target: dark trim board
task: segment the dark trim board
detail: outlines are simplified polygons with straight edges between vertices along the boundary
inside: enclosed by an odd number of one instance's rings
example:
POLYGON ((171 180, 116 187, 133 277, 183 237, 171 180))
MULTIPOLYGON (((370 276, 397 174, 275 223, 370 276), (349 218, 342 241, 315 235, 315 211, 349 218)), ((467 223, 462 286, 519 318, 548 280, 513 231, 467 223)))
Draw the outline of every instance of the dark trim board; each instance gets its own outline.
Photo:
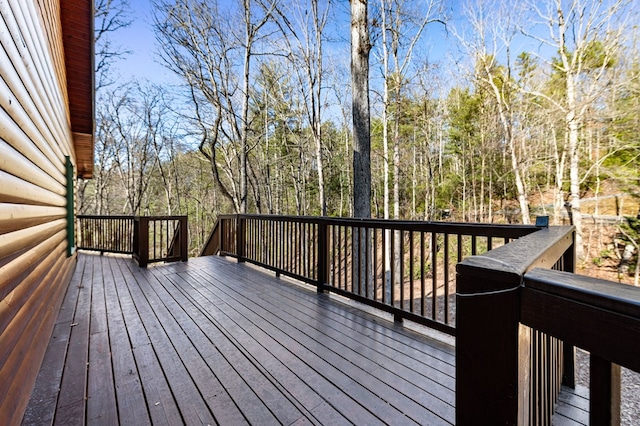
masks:
POLYGON ((235 261, 213 256, 192 259, 188 262, 140 269, 127 257, 90 255, 81 253, 41 370, 23 424, 288 424, 453 424, 455 420, 455 348, 314 291, 315 287, 305 288, 235 261))

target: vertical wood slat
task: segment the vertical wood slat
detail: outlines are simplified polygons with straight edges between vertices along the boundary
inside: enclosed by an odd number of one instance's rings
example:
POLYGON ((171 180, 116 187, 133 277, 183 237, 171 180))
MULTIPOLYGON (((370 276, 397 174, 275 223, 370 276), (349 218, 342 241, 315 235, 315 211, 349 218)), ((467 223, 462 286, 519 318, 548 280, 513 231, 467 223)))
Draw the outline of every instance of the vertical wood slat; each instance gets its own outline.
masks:
POLYGON ((409 270, 410 296, 409 294, 410 300, 410 312, 413 313, 415 312, 414 305, 415 296, 414 287, 414 232, 409 230, 409 246, 410 250, 409 259, 410 272, 409 270))
POLYGON ((449 311, 449 247, 449 234, 444 232, 444 257, 443 261, 444 275, 444 318, 443 320, 445 324, 450 324, 449 311))
POLYGON ((382 285, 382 304, 390 304, 387 296, 388 287, 387 267, 387 244, 388 238, 390 234, 386 228, 381 231, 382 245, 381 253, 382 259, 381 277, 382 285))
POLYGON ((437 317, 437 260, 436 262, 437 254, 437 235, 434 231, 431 234, 431 255, 432 289, 432 311, 431 318, 436 319, 437 317))
POLYGON ((396 254, 396 231, 392 229, 391 234, 391 238, 389 239, 391 256, 390 257, 390 290, 390 305, 395 307, 396 303, 395 302, 396 292, 395 294, 396 278, 396 260, 395 262, 396 254))
POLYGON ((399 234, 399 248, 400 252, 398 256, 399 260, 399 265, 400 269, 399 274, 400 296, 400 309, 405 310, 405 300, 404 277, 404 257, 405 253, 404 244, 404 231, 400 229, 399 234))
POLYGON ((590 391, 589 406, 590 424, 595 425, 619 425, 621 405, 620 395, 621 383, 620 366, 613 363, 596 355, 590 354, 590 391))
POLYGON ((421 230, 420 235, 420 284, 421 292, 420 299, 421 297, 420 306, 420 315, 425 316, 426 300, 425 301, 426 292, 425 255, 425 232, 421 230))
POLYGON ((378 268, 378 237, 377 239, 378 231, 377 227, 372 229, 373 234, 372 238, 373 242, 373 300, 378 301, 378 278, 377 280, 378 274, 377 272, 378 268))

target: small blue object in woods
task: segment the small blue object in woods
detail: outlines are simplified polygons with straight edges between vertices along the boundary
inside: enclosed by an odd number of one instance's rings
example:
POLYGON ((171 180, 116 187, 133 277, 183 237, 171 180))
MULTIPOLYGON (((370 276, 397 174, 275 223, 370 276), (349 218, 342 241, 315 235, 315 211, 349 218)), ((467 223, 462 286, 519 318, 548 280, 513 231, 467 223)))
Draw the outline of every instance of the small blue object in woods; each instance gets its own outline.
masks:
POLYGON ((536 216, 536 219, 535 226, 541 228, 548 228, 549 224, 549 216, 536 216))

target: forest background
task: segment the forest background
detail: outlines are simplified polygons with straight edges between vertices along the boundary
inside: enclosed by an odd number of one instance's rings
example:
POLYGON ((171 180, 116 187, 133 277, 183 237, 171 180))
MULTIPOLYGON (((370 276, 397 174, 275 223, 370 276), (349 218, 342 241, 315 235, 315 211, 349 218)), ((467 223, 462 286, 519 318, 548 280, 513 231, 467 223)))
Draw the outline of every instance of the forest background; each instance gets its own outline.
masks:
MULTIPOLYGON (((531 224, 537 215, 549 215, 552 224, 573 223, 577 229, 577 249, 583 268, 608 267, 624 282, 637 282, 640 179, 640 70, 638 1, 629 0, 447 1, 427 0, 369 0, 368 6, 371 191, 371 217, 385 218, 531 224)), ((94 179, 79 182, 79 210, 80 214, 189 215, 191 254, 197 254, 219 214, 239 212, 291 215, 354 216, 353 144, 350 63, 350 2, 323 0, 151 0, 148 21, 156 39, 155 58, 173 77, 165 83, 123 78, 115 71, 129 53, 116 37, 135 20, 127 1, 96 0, 96 119, 94 179)))

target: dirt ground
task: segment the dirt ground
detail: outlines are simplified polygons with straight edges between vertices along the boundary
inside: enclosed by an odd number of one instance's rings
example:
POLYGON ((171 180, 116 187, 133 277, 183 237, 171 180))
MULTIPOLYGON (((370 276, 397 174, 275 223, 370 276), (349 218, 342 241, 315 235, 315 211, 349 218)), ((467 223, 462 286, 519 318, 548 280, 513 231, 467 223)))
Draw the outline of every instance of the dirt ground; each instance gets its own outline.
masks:
POLYGON ((577 265, 576 273, 631 285, 634 285, 634 277, 632 273, 628 274, 619 274, 618 270, 624 245, 621 244, 619 228, 617 224, 595 224, 586 222, 584 228, 583 239, 584 241, 586 258, 584 262, 577 265))

